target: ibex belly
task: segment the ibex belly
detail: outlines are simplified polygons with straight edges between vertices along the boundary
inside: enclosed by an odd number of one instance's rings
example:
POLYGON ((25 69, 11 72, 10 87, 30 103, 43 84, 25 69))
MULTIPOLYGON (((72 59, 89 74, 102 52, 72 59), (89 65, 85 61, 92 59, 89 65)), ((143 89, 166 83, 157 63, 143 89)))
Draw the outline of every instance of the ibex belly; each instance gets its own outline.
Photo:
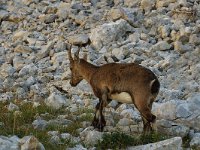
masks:
POLYGON ((117 93, 111 94, 111 99, 118 101, 118 102, 130 104, 133 103, 132 98, 129 93, 125 92, 120 92, 122 93, 117 93))

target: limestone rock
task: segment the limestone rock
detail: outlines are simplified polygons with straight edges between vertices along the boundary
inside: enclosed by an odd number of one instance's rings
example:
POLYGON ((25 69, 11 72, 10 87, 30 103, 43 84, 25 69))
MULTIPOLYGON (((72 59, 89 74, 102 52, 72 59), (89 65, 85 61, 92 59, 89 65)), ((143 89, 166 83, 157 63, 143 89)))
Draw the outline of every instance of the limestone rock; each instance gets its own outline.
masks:
POLYGON ((192 48, 192 46, 188 44, 185 44, 185 45, 180 42, 181 41, 177 41, 175 42, 174 43, 174 49, 178 51, 178 52, 182 54, 186 52, 191 50, 192 48))
POLYGON ((30 33, 28 31, 20 30, 21 31, 16 31, 13 36, 13 38, 12 36, 13 40, 19 40, 23 41, 23 40, 27 39, 30 33))
POLYGON ((9 150, 7 149, 12 150, 18 150, 19 149, 18 145, 19 139, 17 136, 13 136, 9 138, 4 136, 0 136, 0 142, 1 144, 0 149, 3 150, 9 150))
POLYGON ((191 141, 190 142, 190 146, 196 148, 200 148, 200 133, 195 133, 194 136, 193 136, 191 141))
POLYGON ((152 46, 152 50, 157 51, 158 50, 162 51, 169 50, 171 47, 172 46, 165 41, 159 41, 159 42, 152 46))
POLYGON ((5 63, 0 67, 1 69, 1 73, 0 71, 1 76, 5 78, 5 77, 12 76, 15 72, 16 70, 11 64, 5 63))
POLYGON ((25 65, 19 72, 19 76, 20 76, 29 75, 27 74, 35 75, 36 74, 38 69, 35 64, 31 63, 32 64, 25 65))
POLYGON ((25 61, 23 57, 19 55, 15 55, 13 59, 13 65, 16 69, 18 71, 24 67, 25 65, 25 61))
POLYGON ((178 102, 176 101, 168 101, 170 102, 162 103, 153 103, 153 107, 152 110, 153 114, 157 116, 158 119, 167 119, 172 120, 176 119, 176 107, 178 104, 178 102))
POLYGON ((31 53, 32 51, 32 49, 30 47, 21 45, 18 45, 14 50, 15 52, 20 53, 31 53))
POLYGON ((188 135, 189 131, 189 127, 179 124, 175 123, 174 122, 162 119, 163 120, 158 120, 156 121, 157 131, 162 133, 165 134, 173 136, 179 136, 184 137, 188 135))
POLYGON ((44 22, 45 23, 47 24, 52 23, 56 20, 58 16, 55 14, 45 14, 47 15, 43 15, 41 18, 44 22))
POLYGON ((88 43, 89 39, 88 35, 86 34, 81 34, 77 35, 71 36, 68 38, 69 43, 73 44, 74 45, 83 45, 87 43, 88 43))
POLYGON ((45 150, 44 146, 38 141, 38 139, 33 136, 27 136, 23 137, 21 140, 20 138, 19 144, 20 142, 19 146, 20 144, 20 149, 23 150, 31 150, 35 149, 40 150, 45 150))
POLYGON ((153 143, 145 145, 133 147, 129 147, 126 149, 131 150, 150 150, 148 149, 155 150, 161 150, 159 149, 166 150, 174 149, 178 150, 182 150, 182 141, 181 137, 176 137, 169 139, 155 143, 153 143))
POLYGON ((51 93, 51 94, 45 101, 46 105, 47 105, 56 109, 58 109, 62 107, 63 106, 68 106, 69 104, 69 100, 65 99, 67 98, 59 94, 54 92, 55 93, 51 93))
POLYGON ((6 20, 9 16, 9 12, 5 10, 0 10, 0 20, 6 20))
POLYGON ((153 0, 142 0, 141 3, 141 7, 144 11, 145 10, 146 13, 149 13, 155 5, 155 2, 157 1, 153 0))
POLYGON ((93 131, 89 129, 86 128, 85 130, 80 133, 81 139, 83 139, 85 143, 86 144, 90 145, 94 145, 98 142, 97 141, 102 139, 102 137, 103 133, 98 131, 93 130, 93 131))
POLYGON ((8 110, 11 111, 19 110, 19 107, 11 102, 8 106, 8 110))
POLYGON ((55 43, 54 41, 50 41, 49 43, 48 41, 48 44, 42 47, 41 51, 39 51, 39 53, 37 55, 38 58, 41 59, 45 57, 49 56, 50 52, 50 51, 53 47, 55 43))
POLYGON ((34 129, 43 130, 45 129, 47 125, 47 121, 42 119, 40 118, 41 117, 37 118, 37 120, 34 120, 32 124, 34 128, 34 129))
POLYGON ((70 8, 69 10, 70 6, 70 3, 67 3, 61 2, 58 7, 58 10, 56 14, 57 14, 59 18, 63 19, 67 19, 69 12, 70 8))
POLYGON ((100 26, 98 26, 94 29, 91 30, 90 39, 93 45, 96 49, 100 49, 101 48, 105 45, 111 43, 113 41, 121 39, 119 38, 126 34, 127 31, 131 31, 132 29, 132 28, 125 20, 121 19, 115 22, 107 23, 100 26))

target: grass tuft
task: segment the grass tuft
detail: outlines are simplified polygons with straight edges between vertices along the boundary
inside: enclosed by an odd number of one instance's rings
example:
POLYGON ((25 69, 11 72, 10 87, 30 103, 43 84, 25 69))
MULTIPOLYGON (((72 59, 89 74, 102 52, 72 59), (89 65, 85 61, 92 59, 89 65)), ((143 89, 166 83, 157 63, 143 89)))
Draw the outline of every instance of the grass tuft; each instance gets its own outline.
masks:
POLYGON ((134 136, 119 132, 114 132, 110 134, 107 133, 103 135, 102 140, 99 140, 97 144, 94 146, 96 146, 98 150, 105 149, 124 149, 128 147, 129 146, 143 145, 145 144, 152 143, 167 139, 168 137, 157 133, 153 133, 147 136, 142 135, 138 135, 134 136))

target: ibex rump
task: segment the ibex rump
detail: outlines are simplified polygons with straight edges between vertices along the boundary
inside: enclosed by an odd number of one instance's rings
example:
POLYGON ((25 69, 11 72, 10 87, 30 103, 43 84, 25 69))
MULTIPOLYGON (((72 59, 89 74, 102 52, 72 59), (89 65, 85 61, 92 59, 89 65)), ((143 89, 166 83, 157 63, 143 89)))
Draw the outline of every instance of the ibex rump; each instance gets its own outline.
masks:
POLYGON ((99 102, 96 106, 96 110, 94 118, 92 125, 102 131, 106 123, 102 112, 104 107, 113 99, 118 101, 122 103, 129 103, 127 104, 133 103, 141 114, 143 121, 144 128, 144 132, 152 130, 151 123, 156 120, 156 116, 151 113, 152 104, 156 97, 159 91, 160 84, 157 78, 153 72, 146 68, 134 63, 121 64, 119 63, 110 63, 100 66, 96 66, 92 64, 87 62, 86 57, 82 58, 84 59, 79 58, 79 54, 80 48, 75 55, 73 60, 71 53, 71 46, 69 51, 68 49, 68 56, 70 61, 71 77, 70 82, 71 86, 76 86, 81 80, 85 79, 91 86, 95 95, 95 96, 99 98, 99 102))

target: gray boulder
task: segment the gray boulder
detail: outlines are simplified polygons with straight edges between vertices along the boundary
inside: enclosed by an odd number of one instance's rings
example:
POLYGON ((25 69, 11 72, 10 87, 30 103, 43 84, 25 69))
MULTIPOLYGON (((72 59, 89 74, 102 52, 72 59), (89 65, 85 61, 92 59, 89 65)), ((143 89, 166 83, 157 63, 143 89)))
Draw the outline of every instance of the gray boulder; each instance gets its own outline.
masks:
POLYGON ((195 133, 194 136, 193 135, 191 142, 190 140, 190 145, 191 147, 199 149, 200 147, 200 133, 195 133))
POLYGON ((81 132, 80 135, 81 139, 83 140, 85 144, 90 145, 94 145, 98 142, 97 141, 102 139, 103 133, 98 131, 92 130, 89 128, 87 128, 81 132))
POLYGON ((70 103, 68 99, 62 95, 55 92, 53 92, 45 101, 46 105, 54 108, 57 109, 61 108, 63 106, 68 106, 70 103))
POLYGON ((102 25, 98 26, 95 28, 91 30, 90 39, 93 45, 96 49, 101 49, 103 46, 108 44, 114 41, 120 40, 122 36, 126 34, 127 31, 132 31, 133 29, 125 20, 121 19, 114 22, 106 23, 102 25))
POLYGON ((176 137, 169 139, 155 143, 148 144, 140 146, 132 147, 128 147, 127 150, 161 150, 159 149, 166 150, 182 150, 182 141, 181 137, 176 137))
POLYGON ((13 136, 9 138, 4 136, 0 136, 0 150, 18 150, 19 149, 18 145, 19 139, 17 136, 13 136))

